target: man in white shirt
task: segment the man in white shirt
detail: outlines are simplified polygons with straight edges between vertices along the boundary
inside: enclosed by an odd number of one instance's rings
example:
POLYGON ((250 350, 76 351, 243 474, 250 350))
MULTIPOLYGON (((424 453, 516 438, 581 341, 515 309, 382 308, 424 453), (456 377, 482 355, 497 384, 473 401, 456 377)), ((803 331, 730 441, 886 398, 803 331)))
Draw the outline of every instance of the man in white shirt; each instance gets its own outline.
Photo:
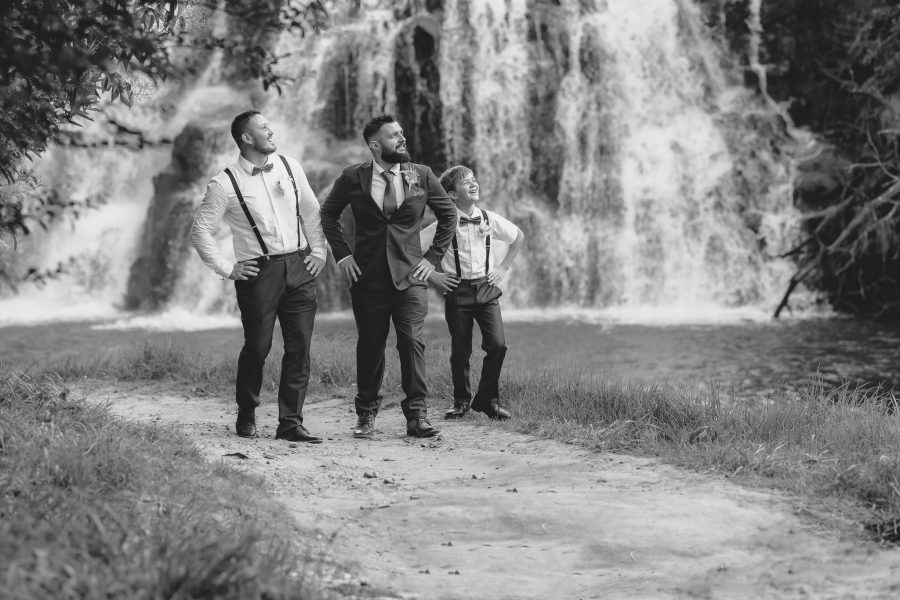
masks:
POLYGON ((230 131, 241 152, 238 159, 211 179, 191 228, 191 241, 204 263, 219 275, 234 280, 244 333, 244 343, 239 357, 236 381, 236 400, 238 407, 236 433, 243 437, 256 437, 255 409, 259 406, 264 364, 271 347, 276 316, 281 326, 284 350, 278 396, 279 422, 275 438, 291 441, 319 443, 323 440, 304 428, 302 413, 310 372, 310 344, 317 306, 316 278, 324 266, 327 252, 319 215, 319 204, 300 165, 295 159, 279 155, 270 161, 276 148, 268 121, 257 111, 247 111, 234 118, 230 131), (236 264, 223 257, 214 236, 223 220, 232 232, 236 264))

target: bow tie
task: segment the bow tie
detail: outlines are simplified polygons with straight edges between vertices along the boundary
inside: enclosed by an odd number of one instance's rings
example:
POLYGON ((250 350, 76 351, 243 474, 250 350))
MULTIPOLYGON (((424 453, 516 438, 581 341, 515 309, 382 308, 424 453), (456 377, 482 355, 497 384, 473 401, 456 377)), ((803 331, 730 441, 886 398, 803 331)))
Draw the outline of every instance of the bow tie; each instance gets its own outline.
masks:
POLYGON ((268 172, 272 170, 274 163, 268 163, 262 167, 253 167, 252 172, 252 177, 262 172, 268 172))
POLYGON ((460 216, 459 222, 462 224, 470 223, 475 225, 479 225, 482 220, 481 215, 469 218, 465 216, 460 216))

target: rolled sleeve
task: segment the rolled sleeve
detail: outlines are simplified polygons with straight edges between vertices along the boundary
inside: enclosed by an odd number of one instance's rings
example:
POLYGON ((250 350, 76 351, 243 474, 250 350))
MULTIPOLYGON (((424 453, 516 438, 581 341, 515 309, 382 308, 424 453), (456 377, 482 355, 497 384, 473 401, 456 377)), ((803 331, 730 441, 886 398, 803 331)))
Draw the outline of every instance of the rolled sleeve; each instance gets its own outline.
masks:
POLYGON ((491 223, 492 237, 498 241, 512 244, 517 238, 519 229, 515 224, 502 216, 492 212, 488 212, 491 223))
POLYGON ((190 234, 191 242, 204 264, 222 277, 227 277, 231 274, 234 265, 222 255, 215 238, 215 234, 219 227, 225 214, 227 196, 221 185, 216 180, 212 180, 208 183, 205 195, 195 214, 190 234))

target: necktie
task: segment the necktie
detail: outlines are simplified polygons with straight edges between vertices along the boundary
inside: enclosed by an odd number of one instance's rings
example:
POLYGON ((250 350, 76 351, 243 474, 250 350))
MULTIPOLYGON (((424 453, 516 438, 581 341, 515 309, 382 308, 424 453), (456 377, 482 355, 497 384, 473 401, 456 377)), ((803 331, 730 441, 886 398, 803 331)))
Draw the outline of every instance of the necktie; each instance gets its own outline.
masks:
POLYGON ((274 163, 268 163, 262 167, 253 167, 252 176, 254 176, 262 172, 268 172, 272 170, 274 163))
POLYGON ((460 216, 459 220, 461 224, 465 224, 470 223, 475 225, 479 225, 482 220, 480 215, 471 218, 464 216, 460 216))
POLYGON ((383 202, 383 211, 386 217, 390 218, 398 208, 396 190, 392 183, 393 175, 392 171, 383 171, 381 174, 385 180, 386 184, 385 192, 383 202))

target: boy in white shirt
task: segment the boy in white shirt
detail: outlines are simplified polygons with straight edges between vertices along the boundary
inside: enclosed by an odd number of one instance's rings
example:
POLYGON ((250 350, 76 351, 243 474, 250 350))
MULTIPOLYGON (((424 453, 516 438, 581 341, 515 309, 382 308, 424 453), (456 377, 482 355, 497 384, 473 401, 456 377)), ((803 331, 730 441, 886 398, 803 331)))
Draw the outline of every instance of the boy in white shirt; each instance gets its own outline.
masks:
POLYGON ((451 371, 454 390, 454 406, 444 414, 446 419, 460 418, 470 409, 483 413, 492 419, 507 420, 511 414, 501 406, 499 396, 499 377, 507 350, 499 302, 502 293, 498 285, 505 277, 524 240, 524 234, 516 225, 498 214, 477 208, 480 189, 473 172, 465 166, 457 165, 446 170, 440 177, 440 182, 457 208, 458 223, 451 247, 443 257, 440 270, 433 273, 428 280, 445 292, 445 317, 451 337, 451 371), (482 334, 482 348, 486 353, 476 394, 472 396, 469 376, 473 326, 477 322, 482 334), (499 265, 495 265, 491 253, 491 243, 494 239, 509 244, 509 250, 499 265))

